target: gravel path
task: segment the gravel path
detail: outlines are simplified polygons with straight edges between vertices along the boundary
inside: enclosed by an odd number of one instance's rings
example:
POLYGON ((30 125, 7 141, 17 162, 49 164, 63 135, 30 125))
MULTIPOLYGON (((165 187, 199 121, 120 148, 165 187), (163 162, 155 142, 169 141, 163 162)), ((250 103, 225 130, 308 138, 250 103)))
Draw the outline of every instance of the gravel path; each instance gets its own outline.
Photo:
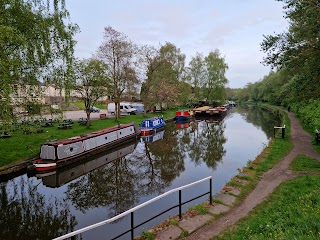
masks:
POLYGON ((291 152, 281 161, 263 175, 260 181, 254 189, 241 203, 230 210, 223 216, 217 220, 191 234, 187 239, 192 240, 206 240, 217 235, 228 227, 234 224, 243 217, 247 215, 252 209, 263 201, 268 195, 272 193, 275 188, 285 181, 296 176, 289 170, 289 165, 298 154, 303 154, 314 158, 320 161, 320 154, 314 151, 311 144, 312 138, 310 135, 303 130, 299 122, 292 112, 288 113, 291 123, 291 136, 294 146, 291 152))

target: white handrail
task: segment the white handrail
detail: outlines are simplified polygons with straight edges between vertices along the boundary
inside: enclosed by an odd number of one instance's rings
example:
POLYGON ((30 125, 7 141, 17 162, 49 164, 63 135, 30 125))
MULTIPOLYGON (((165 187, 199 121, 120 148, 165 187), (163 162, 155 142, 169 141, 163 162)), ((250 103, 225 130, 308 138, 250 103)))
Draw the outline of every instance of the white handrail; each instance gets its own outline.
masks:
POLYGON ((102 221, 98 223, 82 228, 72 232, 59 237, 52 239, 55 240, 60 240, 68 238, 98 227, 103 225, 114 221, 129 214, 130 213, 143 207, 153 202, 170 194, 197 184, 213 178, 210 176, 201 180, 183 186, 178 188, 173 189, 150 200, 135 207, 107 220, 102 221))

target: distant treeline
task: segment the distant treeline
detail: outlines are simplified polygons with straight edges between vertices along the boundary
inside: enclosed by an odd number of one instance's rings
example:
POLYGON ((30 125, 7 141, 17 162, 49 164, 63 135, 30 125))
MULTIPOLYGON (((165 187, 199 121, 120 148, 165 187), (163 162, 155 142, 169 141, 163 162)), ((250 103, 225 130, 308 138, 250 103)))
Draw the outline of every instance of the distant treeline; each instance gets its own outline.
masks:
POLYGON ((289 27, 286 32, 265 36, 261 46, 262 50, 267 54, 262 63, 272 67, 273 71, 259 81, 254 83, 249 83, 244 89, 233 89, 229 91, 231 98, 241 101, 258 101, 267 102, 286 107, 290 106, 290 110, 294 111, 302 120, 307 127, 314 130, 315 128, 320 129, 320 38, 320 8, 319 1, 301 0, 278 0, 284 2, 284 17, 289 21, 289 27))

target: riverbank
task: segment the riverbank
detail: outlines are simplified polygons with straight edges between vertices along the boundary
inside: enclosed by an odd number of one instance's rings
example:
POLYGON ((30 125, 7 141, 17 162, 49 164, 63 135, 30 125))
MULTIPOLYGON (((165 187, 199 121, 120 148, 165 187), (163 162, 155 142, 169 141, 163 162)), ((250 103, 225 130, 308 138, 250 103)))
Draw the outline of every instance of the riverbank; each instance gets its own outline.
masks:
MULTIPOLYGON (((11 138, 0 138, 0 143, 1 147, 0 152, 1 157, 0 160, 0 181, 4 181, 27 172, 27 168, 32 162, 35 157, 38 156, 41 144, 53 139, 64 139, 95 131, 114 126, 117 124, 114 118, 107 118, 99 119, 95 115, 95 119, 91 121, 91 124, 89 128, 80 124, 75 120, 71 129, 57 129, 58 123, 56 123, 52 126, 43 128, 43 132, 39 133, 35 132, 31 132, 30 134, 23 134, 21 126, 20 129, 13 132, 11 138)), ((121 116, 119 123, 122 124, 133 122, 139 123, 146 118, 141 114, 137 115, 121 116)), ((148 118, 161 114, 167 121, 172 121, 175 115, 176 109, 171 109, 161 113, 148 113, 147 119, 148 118)), ((68 115, 70 118, 72 114, 69 111, 68 115)), ((31 125, 30 128, 35 128, 35 125, 31 125)))
MULTIPOLYGON (((285 116, 286 136, 283 140, 281 137, 276 137, 264 151, 237 176, 232 179, 217 195, 213 196, 214 204, 210 206, 207 202, 187 212, 180 221, 177 217, 172 218, 150 230, 142 234, 142 237, 137 239, 177 239, 181 238, 188 239, 210 239, 236 223, 248 214, 258 205, 262 202, 282 183, 297 176, 288 169, 292 161, 300 154, 307 155, 320 160, 320 154, 311 146, 312 136, 306 133, 302 128, 293 113, 289 113, 289 118, 285 116), (290 135, 290 123, 292 123, 292 132, 290 135)), ((221 239, 230 239, 230 232, 226 238, 222 237, 221 239)), ((312 229, 314 233, 317 229, 312 229)))

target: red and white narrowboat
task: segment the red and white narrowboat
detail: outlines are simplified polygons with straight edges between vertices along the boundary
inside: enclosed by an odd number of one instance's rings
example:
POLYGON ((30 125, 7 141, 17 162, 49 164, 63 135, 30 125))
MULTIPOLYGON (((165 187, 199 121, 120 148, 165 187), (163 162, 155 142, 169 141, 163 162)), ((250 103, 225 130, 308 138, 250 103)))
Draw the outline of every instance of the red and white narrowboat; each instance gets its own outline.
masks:
POLYGON ((140 133, 140 128, 134 123, 130 123, 128 124, 124 124, 112 127, 94 132, 74 137, 62 140, 55 140, 47 142, 41 145, 40 155, 39 159, 35 160, 33 164, 36 172, 41 172, 48 171, 52 170, 56 168, 60 165, 64 165, 68 162, 73 162, 79 159, 85 158, 89 153, 93 153, 102 151, 112 147, 132 138, 137 137, 140 133))

